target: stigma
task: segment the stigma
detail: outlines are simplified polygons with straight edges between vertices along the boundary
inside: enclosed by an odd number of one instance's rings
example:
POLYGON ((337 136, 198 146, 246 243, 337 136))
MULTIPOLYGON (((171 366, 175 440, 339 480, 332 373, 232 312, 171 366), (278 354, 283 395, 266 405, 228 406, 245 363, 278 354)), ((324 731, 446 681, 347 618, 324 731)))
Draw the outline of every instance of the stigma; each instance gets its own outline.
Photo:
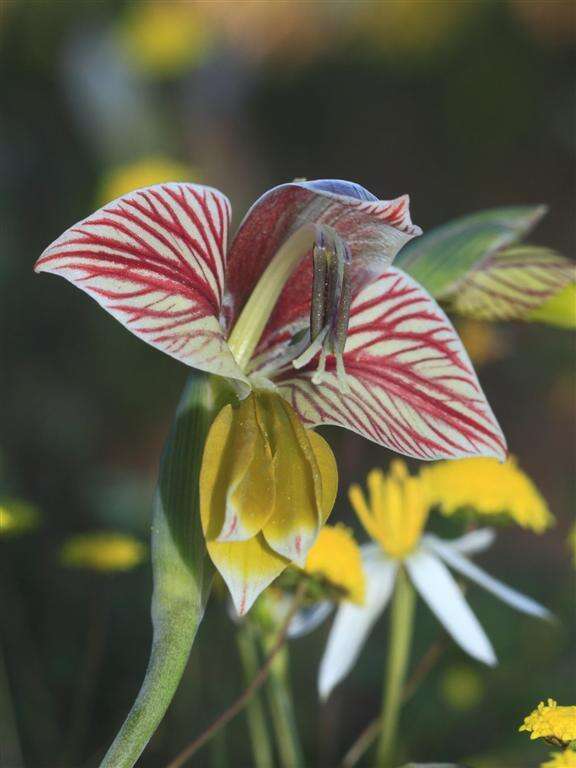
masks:
POLYGON ((291 362, 296 369, 302 368, 318 355, 318 364, 311 381, 316 385, 321 384, 326 378, 326 361, 328 354, 335 357, 336 376, 339 389, 347 394, 350 390, 347 380, 343 357, 348 329, 352 294, 351 277, 351 256, 347 244, 333 228, 327 225, 318 225, 316 239, 313 248, 313 279, 308 344, 302 353, 291 362))

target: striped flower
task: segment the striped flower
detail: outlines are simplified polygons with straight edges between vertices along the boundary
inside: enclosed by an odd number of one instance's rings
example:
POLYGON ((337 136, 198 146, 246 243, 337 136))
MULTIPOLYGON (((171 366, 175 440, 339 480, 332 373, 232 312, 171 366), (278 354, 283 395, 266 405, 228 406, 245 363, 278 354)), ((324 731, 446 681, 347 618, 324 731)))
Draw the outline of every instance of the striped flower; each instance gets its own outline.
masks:
POLYGON ((116 200, 69 229, 42 254, 35 269, 62 275, 86 292, 137 336, 191 367, 227 378, 236 386, 238 401, 224 408, 214 421, 205 446, 200 482, 201 517, 209 553, 227 583, 240 614, 246 612, 260 592, 291 562, 302 565, 333 505, 338 479, 330 447, 311 428, 326 424, 340 425, 401 454, 427 460, 473 456, 505 456, 505 441, 456 332, 436 302, 412 278, 390 265, 396 253, 421 230, 411 223, 408 196, 384 202, 353 182, 323 181, 286 183, 267 192, 250 209, 229 245, 230 204, 215 188, 172 182, 138 190, 116 200))

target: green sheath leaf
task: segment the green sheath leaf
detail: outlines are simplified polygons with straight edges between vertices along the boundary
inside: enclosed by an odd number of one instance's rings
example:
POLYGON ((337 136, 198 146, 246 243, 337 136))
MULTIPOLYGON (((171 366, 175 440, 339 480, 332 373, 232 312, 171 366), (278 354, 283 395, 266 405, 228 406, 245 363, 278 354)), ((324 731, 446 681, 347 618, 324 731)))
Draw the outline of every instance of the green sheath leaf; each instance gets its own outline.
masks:
POLYGON ((132 768, 160 723, 173 697, 184 671, 197 630, 203 615, 213 576, 213 567, 208 557, 200 522, 198 482, 206 434, 214 418, 222 407, 235 399, 235 392, 225 379, 196 372, 191 375, 182 397, 173 427, 162 457, 158 487, 154 504, 152 532, 152 552, 154 583, 152 606, 153 640, 149 663, 140 692, 118 735, 103 760, 100 768, 132 768))

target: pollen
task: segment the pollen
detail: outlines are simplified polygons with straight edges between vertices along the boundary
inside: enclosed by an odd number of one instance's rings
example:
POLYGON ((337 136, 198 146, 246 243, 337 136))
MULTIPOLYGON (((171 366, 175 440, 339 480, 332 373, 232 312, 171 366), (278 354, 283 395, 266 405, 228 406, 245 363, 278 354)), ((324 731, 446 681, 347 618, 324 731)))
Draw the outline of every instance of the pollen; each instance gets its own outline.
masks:
POLYGON ((411 476, 404 462, 396 459, 392 463, 388 475, 379 469, 373 469, 367 476, 368 497, 359 485, 353 484, 349 490, 349 499, 360 520, 368 534, 379 543, 383 550, 392 558, 402 559, 417 547, 427 520, 430 504, 426 480, 421 477, 411 476))
POLYGON ((549 698, 546 703, 541 701, 537 708, 525 718, 519 730, 529 732, 531 739, 543 738, 556 743, 567 744, 576 739, 576 706, 559 706, 555 700, 549 698))
POLYGON ((101 572, 118 572, 131 570, 144 561, 148 550, 144 544, 131 536, 121 533, 104 531, 76 535, 69 538, 61 548, 60 558, 63 565, 74 568, 90 570, 101 572))
POLYGON ((363 604, 365 595, 365 581, 360 550, 350 529, 342 524, 333 526, 327 525, 322 528, 314 544, 309 551, 304 570, 309 574, 324 579, 331 586, 342 592, 345 599, 358 604, 363 604))
POLYGON ((462 509, 470 508, 479 514, 488 516, 505 515, 522 527, 541 534, 555 522, 545 500, 531 479, 520 469, 515 458, 510 456, 503 464, 492 458, 482 457, 441 462, 422 471, 422 475, 427 481, 433 505, 438 505, 443 514, 449 516, 462 509))

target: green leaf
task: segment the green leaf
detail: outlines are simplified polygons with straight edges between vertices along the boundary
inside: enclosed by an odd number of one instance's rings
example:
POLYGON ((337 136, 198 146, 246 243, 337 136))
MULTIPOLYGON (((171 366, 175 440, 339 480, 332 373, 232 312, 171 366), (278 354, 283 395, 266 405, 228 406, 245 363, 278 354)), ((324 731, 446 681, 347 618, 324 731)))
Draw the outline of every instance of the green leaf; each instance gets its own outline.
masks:
POLYGON ((152 531, 152 552, 154 583, 152 602, 153 639, 150 658, 144 681, 134 704, 115 740, 103 760, 100 768, 132 768, 160 723, 173 697, 184 671, 195 636, 203 615, 213 576, 213 567, 208 557, 200 522, 198 488, 198 481, 205 439, 213 419, 225 404, 235 399, 235 393, 226 380, 203 373, 192 373, 183 395, 163 454, 154 508, 152 531))
POLYGON ((432 230, 413 240, 402 249, 393 264, 409 274, 436 298, 443 298, 471 268, 500 249, 511 245, 526 235, 546 213, 546 206, 521 206, 500 208, 467 215, 432 230))

